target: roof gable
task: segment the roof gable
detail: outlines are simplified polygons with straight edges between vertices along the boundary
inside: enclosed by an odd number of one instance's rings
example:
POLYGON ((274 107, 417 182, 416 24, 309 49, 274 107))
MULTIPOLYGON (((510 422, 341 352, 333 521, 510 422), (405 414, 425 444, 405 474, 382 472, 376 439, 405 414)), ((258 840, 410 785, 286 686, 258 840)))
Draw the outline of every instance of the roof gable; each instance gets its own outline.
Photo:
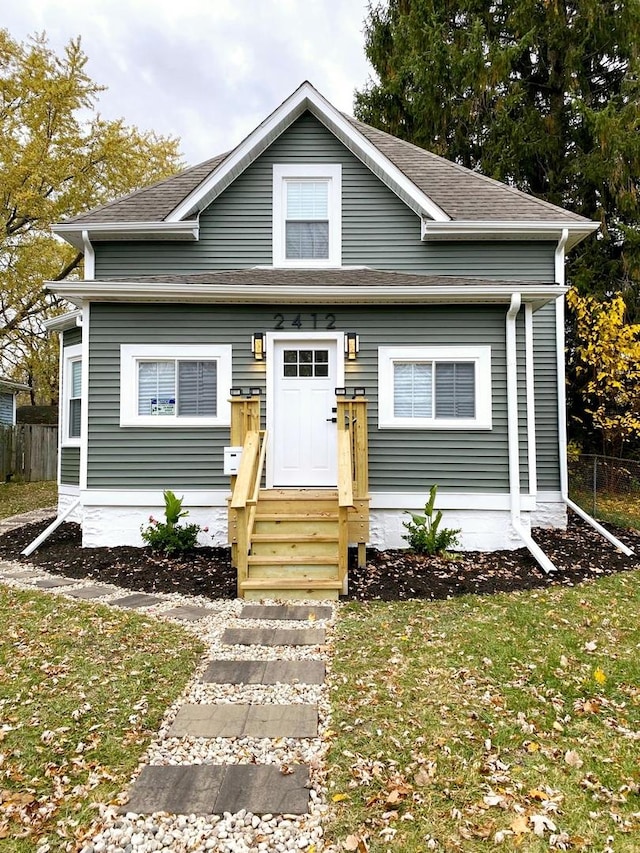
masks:
POLYGON ((197 224, 199 213, 207 207, 303 113, 309 111, 423 220, 423 239, 458 239, 464 231, 465 239, 484 239, 514 232, 514 224, 531 236, 538 230, 545 231, 544 239, 557 239, 565 227, 571 234, 568 245, 572 245, 597 227, 596 223, 475 172, 367 125, 338 111, 306 81, 232 151, 209 160, 170 178, 54 227, 57 233, 78 245, 85 228, 92 239, 185 239, 198 239, 197 224), (467 223, 468 227, 461 232, 454 224, 467 223), (478 227, 480 223, 494 225, 495 229, 478 227), (184 228, 191 223, 195 224, 193 229, 184 228))

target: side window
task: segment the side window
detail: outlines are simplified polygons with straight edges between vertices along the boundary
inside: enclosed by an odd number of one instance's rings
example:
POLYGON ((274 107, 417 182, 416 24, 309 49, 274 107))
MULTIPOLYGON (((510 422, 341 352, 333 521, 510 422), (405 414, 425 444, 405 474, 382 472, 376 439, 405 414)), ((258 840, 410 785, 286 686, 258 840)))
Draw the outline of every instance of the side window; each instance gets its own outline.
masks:
POLYGON ((341 166, 337 164, 274 164, 273 170, 273 266, 341 266, 341 195, 341 166))
POLYGON ((63 378, 62 421, 62 438, 61 442, 63 446, 79 446, 81 437, 82 415, 82 368, 81 345, 75 345, 63 349, 63 378))
POLYGON ((491 358, 490 347, 464 347, 379 347, 379 424, 380 428, 491 429, 491 358))

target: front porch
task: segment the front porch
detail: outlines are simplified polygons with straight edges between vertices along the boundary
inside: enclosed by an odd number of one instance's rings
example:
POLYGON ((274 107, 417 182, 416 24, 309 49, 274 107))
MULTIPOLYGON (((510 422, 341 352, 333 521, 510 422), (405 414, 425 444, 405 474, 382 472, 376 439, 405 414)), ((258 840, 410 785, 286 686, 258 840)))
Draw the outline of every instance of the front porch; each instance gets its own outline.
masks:
POLYGON ((337 483, 335 488, 266 488, 264 476, 268 442, 267 432, 260 428, 260 397, 231 398, 231 445, 243 448, 238 473, 231 477, 231 498, 229 504, 229 540, 232 546, 232 561, 237 573, 237 596, 249 599, 273 598, 286 599, 336 599, 348 590, 348 546, 357 544, 359 564, 364 565, 366 543, 369 537, 367 401, 364 397, 336 397, 337 461, 337 483))

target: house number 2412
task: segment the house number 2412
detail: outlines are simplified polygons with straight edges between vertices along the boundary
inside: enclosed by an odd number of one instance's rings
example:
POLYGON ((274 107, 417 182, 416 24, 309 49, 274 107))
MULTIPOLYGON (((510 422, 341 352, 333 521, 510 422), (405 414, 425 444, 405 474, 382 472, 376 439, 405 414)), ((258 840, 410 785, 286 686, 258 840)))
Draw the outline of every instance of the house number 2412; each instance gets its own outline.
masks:
POLYGON ((336 316, 332 313, 321 315, 316 313, 304 314, 299 313, 290 320, 281 313, 276 313, 273 318, 275 322, 274 329, 280 330, 290 325, 299 329, 309 326, 314 329, 321 328, 331 330, 335 329, 336 316))

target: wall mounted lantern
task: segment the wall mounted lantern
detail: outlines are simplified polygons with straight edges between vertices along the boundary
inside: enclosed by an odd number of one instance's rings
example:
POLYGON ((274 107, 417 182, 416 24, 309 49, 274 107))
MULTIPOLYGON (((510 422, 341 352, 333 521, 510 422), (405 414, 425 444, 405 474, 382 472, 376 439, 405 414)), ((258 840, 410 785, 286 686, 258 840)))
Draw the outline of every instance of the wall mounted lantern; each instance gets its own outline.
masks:
POLYGON ((350 361, 355 361, 359 350, 359 335, 354 332, 346 332, 344 342, 346 358, 350 361))
POLYGON ((261 361, 265 359, 265 332, 256 332, 252 334, 251 348, 255 361, 261 361))

